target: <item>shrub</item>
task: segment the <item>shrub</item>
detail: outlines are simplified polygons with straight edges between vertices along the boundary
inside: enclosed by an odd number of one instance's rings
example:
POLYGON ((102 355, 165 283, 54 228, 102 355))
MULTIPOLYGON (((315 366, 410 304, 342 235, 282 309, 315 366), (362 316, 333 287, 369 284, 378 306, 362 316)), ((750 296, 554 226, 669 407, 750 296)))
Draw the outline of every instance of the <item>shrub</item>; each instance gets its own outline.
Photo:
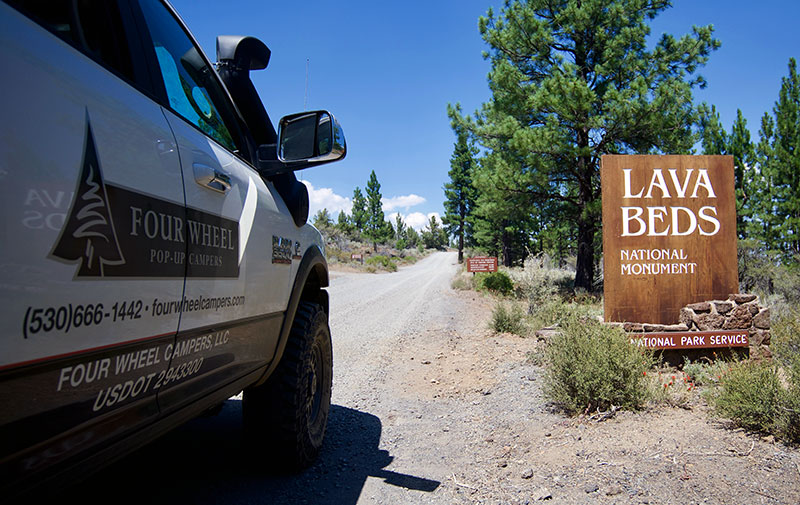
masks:
POLYGON ((794 311, 777 319, 772 326, 772 337, 771 346, 776 360, 786 372, 788 384, 782 395, 782 401, 775 420, 775 427, 778 435, 795 442, 800 442, 800 311, 794 311))
POLYGON ((790 380, 793 385, 800 387, 800 311, 793 311, 780 317, 776 318, 772 325, 771 349, 773 352, 777 361, 786 369, 790 377, 790 380))
POLYGON ((648 390, 645 372, 654 364, 652 351, 632 345, 622 329, 605 326, 593 320, 572 316, 561 322, 561 331, 550 340, 546 352, 547 367, 544 377, 544 391, 548 398, 572 414, 597 409, 607 409, 613 406, 634 409, 641 407, 648 398, 648 390))
POLYGON ((397 265, 389 257, 382 255, 378 255, 374 256, 371 256, 365 260, 365 263, 370 266, 376 267, 388 271, 393 272, 397 271, 397 265))
POLYGON ((492 314, 491 327, 496 333, 510 333, 520 335, 524 332, 523 320, 524 316, 524 312, 516 303, 512 303, 508 308, 505 303, 498 303, 493 310, 492 314))
POLYGON ((538 329, 559 325, 567 319, 574 318, 588 319, 598 314, 592 306, 576 303, 565 302, 559 296, 549 300, 545 300, 540 303, 529 308, 528 324, 531 328, 538 329))
POLYGON ((513 290, 513 283, 510 277, 505 272, 500 271, 483 274, 477 274, 477 281, 478 289, 484 289, 504 295, 510 294, 513 290))
POLYGON ((749 430, 765 432, 773 431, 777 414, 778 414, 783 393, 777 368, 773 363, 749 361, 737 362, 721 379, 721 388, 714 399, 714 406, 717 413, 734 421, 737 425, 749 430))
POLYGON ((511 270, 510 273, 515 287, 515 291, 518 296, 528 301, 529 307, 529 312, 544 301, 553 299, 561 291, 565 291, 571 285, 573 274, 565 270, 560 269, 553 265, 550 259, 545 255, 530 256, 525 260, 523 268, 511 270))
POLYGON ((699 386, 714 386, 719 384, 721 379, 728 371, 732 366, 731 362, 721 358, 714 361, 709 361, 706 363, 698 361, 693 362, 686 357, 682 368, 684 373, 692 378, 692 381, 699 386))
POLYGON ((471 273, 469 273, 463 270, 456 274, 451 282, 451 288, 458 290, 476 290, 476 285, 475 276, 471 273))

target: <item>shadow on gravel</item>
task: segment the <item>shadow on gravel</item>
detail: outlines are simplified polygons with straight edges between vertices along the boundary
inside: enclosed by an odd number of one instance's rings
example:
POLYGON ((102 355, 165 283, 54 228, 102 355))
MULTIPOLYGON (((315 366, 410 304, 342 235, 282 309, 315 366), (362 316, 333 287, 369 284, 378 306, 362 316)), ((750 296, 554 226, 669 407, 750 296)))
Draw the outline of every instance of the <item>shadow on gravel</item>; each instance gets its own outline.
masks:
POLYGON ((394 458, 387 451, 379 449, 382 426, 380 419, 372 414, 336 405, 331 407, 325 443, 319 459, 312 467, 299 474, 278 474, 274 471, 261 469, 251 463, 245 442, 241 437, 241 401, 227 400, 218 416, 195 419, 59 496, 64 502, 89 503, 108 503, 111 499, 115 504, 211 503, 356 505, 368 477, 378 478, 391 485, 413 490, 431 492, 438 488, 441 482, 385 470, 394 458))

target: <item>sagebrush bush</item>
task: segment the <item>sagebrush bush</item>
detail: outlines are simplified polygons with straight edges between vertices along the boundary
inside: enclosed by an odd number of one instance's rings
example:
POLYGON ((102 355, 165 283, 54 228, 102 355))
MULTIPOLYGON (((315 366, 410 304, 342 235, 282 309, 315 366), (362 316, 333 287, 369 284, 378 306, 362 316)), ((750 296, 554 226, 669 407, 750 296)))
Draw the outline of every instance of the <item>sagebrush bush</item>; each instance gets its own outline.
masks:
POLYGON ((776 359, 787 371, 790 376, 790 381, 795 385, 800 387, 800 311, 794 310, 773 320, 771 331, 771 349, 776 359))
POLYGON ((504 271, 496 271, 498 272, 484 273, 480 273, 476 275, 476 282, 479 289, 483 289, 504 295, 508 295, 512 293, 514 286, 510 277, 504 271))
POLYGON ((784 368, 786 380, 786 386, 781 395, 781 403, 777 412, 775 422, 775 430, 777 435, 794 442, 800 442, 800 312, 795 309, 784 316, 776 319, 772 326, 772 338, 771 347, 777 363, 784 368))
POLYGON ((451 282, 451 288, 458 290, 475 290, 477 289, 474 275, 463 270, 456 274, 451 282))
POLYGON ((547 327, 559 326, 564 321, 571 318, 589 319, 599 314, 593 306, 571 302, 565 302, 561 297, 557 296, 549 300, 545 300, 529 308, 527 320, 529 325, 532 329, 539 329, 547 327))
POLYGON ((599 409, 605 410, 613 406, 634 409, 640 408, 647 400, 649 392, 645 373, 654 363, 652 351, 633 345, 622 329, 605 326, 594 320, 571 316, 561 322, 559 334, 551 338, 546 351, 546 363, 544 387, 546 396, 572 414, 599 409))
POLYGON ((682 368, 684 373, 691 377, 694 383, 699 386, 714 386, 719 384, 723 375, 725 375, 732 365, 731 362, 724 359, 717 359, 713 361, 703 362, 699 361, 693 362, 686 357, 682 368))
POLYGON ((759 361, 742 361, 734 364, 731 369, 721 378, 721 387, 714 398, 714 406, 717 413, 734 421, 737 425, 749 430, 765 432, 774 431, 776 419, 780 409, 783 392, 777 368, 774 363, 759 361))
POLYGON ((517 296, 527 301, 529 305, 529 312, 544 302, 554 299, 556 295, 572 282, 573 273, 556 267, 547 255, 541 254, 527 257, 522 269, 513 269, 509 271, 517 296))
POLYGON ((506 303, 500 302, 494 308, 492 312, 491 328, 498 333, 509 333, 522 335, 524 331, 524 312, 517 303, 511 303, 509 307, 506 303))
POLYGON ((392 261, 389 257, 382 255, 374 255, 376 256, 371 256, 365 260, 365 264, 372 266, 383 269, 388 271, 393 272, 397 271, 397 267, 396 263, 392 261))

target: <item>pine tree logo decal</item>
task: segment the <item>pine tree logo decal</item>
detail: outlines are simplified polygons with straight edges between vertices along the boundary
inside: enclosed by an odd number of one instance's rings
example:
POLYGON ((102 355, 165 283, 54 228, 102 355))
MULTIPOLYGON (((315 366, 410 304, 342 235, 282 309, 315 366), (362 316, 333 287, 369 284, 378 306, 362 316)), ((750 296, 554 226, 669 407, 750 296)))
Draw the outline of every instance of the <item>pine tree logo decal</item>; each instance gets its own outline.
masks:
POLYGON ((70 262, 81 262, 76 277, 101 277, 105 275, 104 270, 105 266, 126 264, 117 239, 105 185, 103 179, 87 110, 87 126, 82 168, 69 213, 58 240, 51 253, 53 257, 70 262))

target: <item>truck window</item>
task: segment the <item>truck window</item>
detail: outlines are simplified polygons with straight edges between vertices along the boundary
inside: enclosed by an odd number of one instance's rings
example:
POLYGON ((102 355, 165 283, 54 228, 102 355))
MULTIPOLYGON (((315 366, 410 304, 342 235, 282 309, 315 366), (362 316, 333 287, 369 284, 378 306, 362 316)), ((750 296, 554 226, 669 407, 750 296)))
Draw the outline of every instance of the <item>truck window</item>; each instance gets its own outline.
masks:
POLYGON ((9 4, 49 31, 112 71, 131 82, 136 81, 128 43, 117 3, 116 1, 101 2, 89 0, 6 0, 9 4))
POLYGON ((201 53, 170 12, 158 0, 142 0, 140 4, 150 33, 150 39, 166 91, 169 108, 233 153, 237 151, 237 146, 228 121, 233 115, 224 91, 221 87, 212 68, 206 62, 201 53))

